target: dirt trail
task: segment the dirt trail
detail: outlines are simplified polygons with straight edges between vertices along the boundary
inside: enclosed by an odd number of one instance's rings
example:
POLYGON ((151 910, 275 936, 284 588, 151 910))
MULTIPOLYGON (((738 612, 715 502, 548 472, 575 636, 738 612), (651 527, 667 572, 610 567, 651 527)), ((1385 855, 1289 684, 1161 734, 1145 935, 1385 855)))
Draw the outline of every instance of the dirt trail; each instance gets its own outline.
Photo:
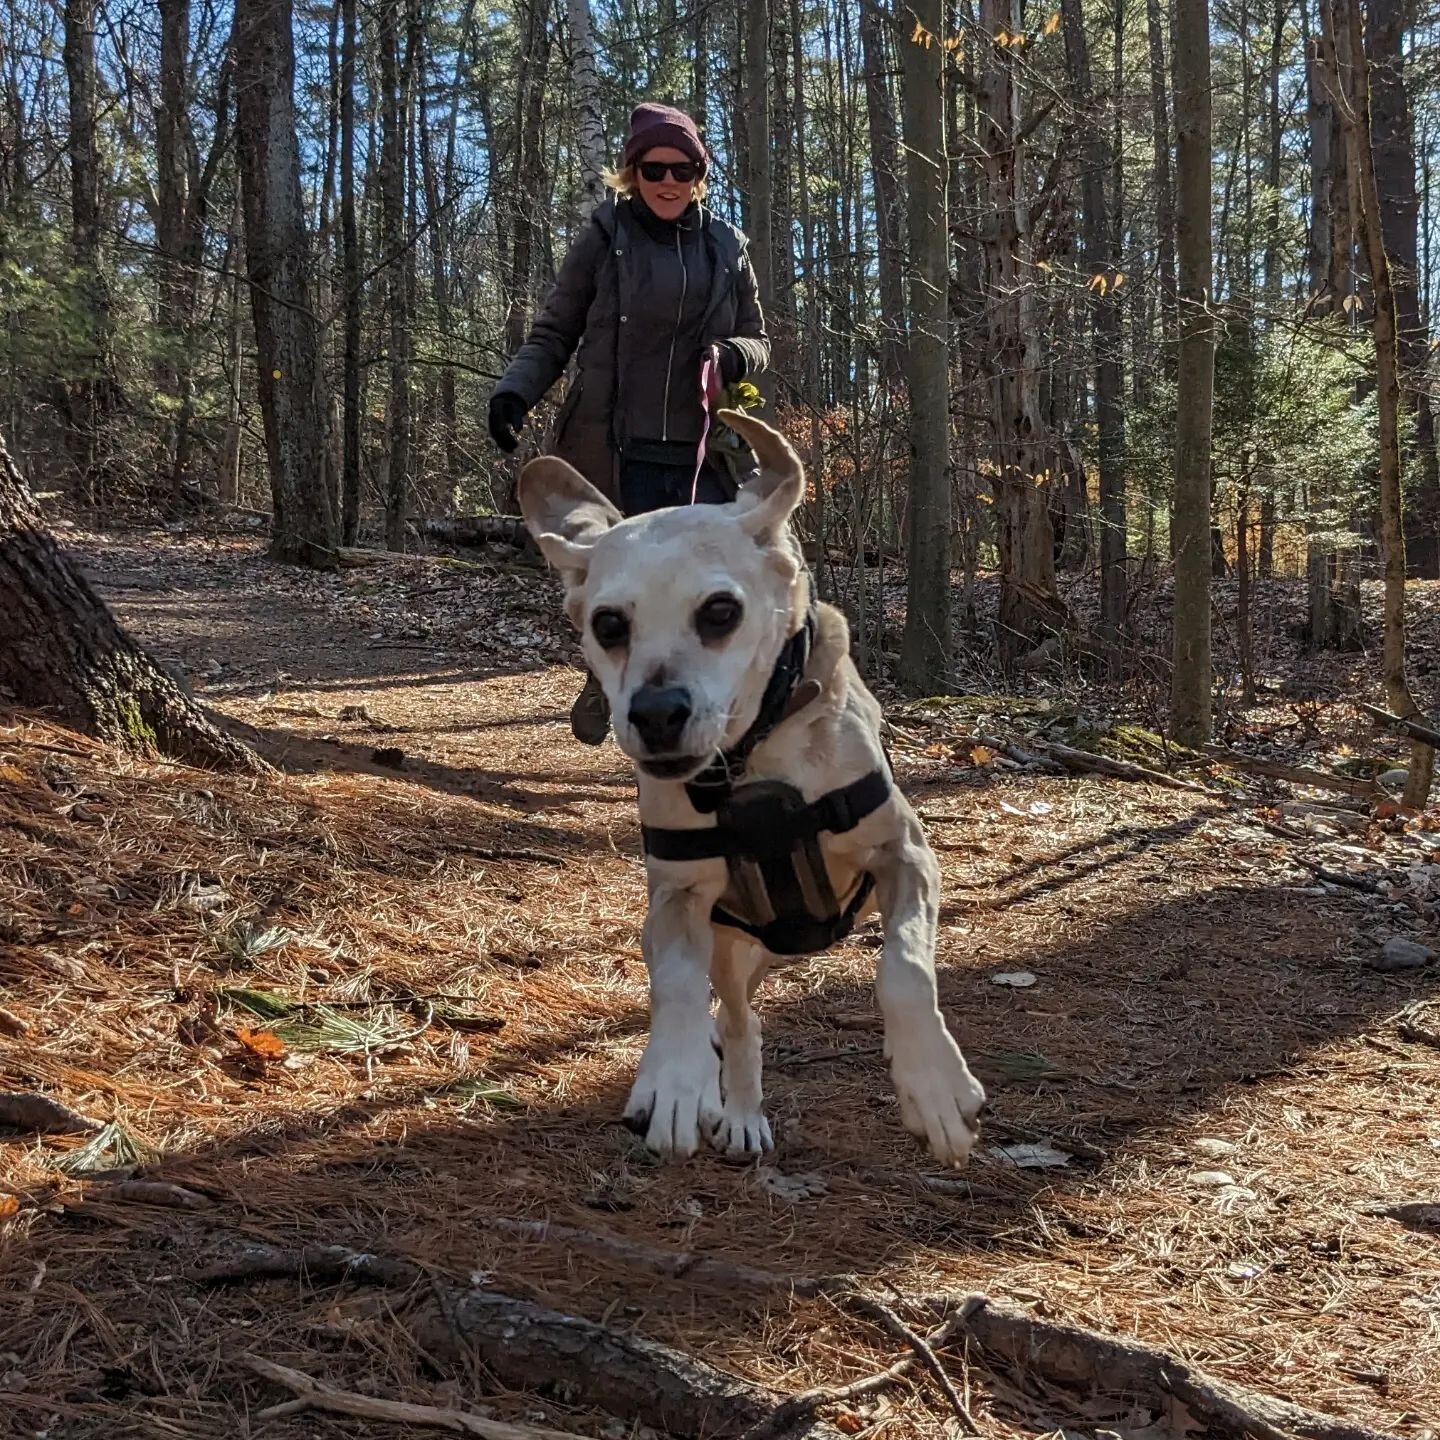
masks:
MULTIPOLYGON (((657 1245, 701 1249, 794 1273, 854 1272, 913 1293, 978 1289, 1178 1352, 1217 1375, 1418 1438, 1440 1413, 1440 1263, 1432 1236, 1373 1213, 1375 1205, 1438 1198, 1440 1053, 1397 1035, 1392 1017, 1438 989, 1434 970, 1382 975, 1355 962, 1356 934, 1378 922, 1365 896, 1321 893, 1272 834, 1211 798, 1110 783, 1017 779, 902 746, 897 771, 927 820, 945 871, 940 963, 944 1010, 992 1096, 985 1146, 962 1178, 938 1177, 898 1126, 872 999, 874 931, 769 980, 760 998, 777 1154, 766 1167, 656 1166, 616 1120, 644 1038, 646 994, 638 941, 644 894, 629 774, 616 749, 578 746, 564 719, 579 680, 548 580, 419 559, 329 578, 278 573, 241 540, 75 537, 108 598, 153 650, 179 661, 204 701, 245 724, 289 774, 271 786, 119 760, 5 716, 0 727, 16 866, 0 865, 16 904, 0 940, 0 1005, 22 1013, 31 1034, 0 1041, 0 1089, 42 1086, 122 1124, 159 1153, 150 1170, 209 1197, 203 1214, 91 1202, 53 1164, 70 1142, 0 1143, 0 1187, 36 1204, 0 1256, 0 1291, 23 1297, 22 1314, 0 1302, 0 1346, 20 1435, 248 1435, 247 1414, 278 1397, 234 1362, 247 1349, 349 1387, 413 1400, 478 1399, 484 1377, 438 1374, 385 1303, 281 1282, 208 1292, 182 1278, 222 1231, 391 1252, 677 1344, 723 1367, 786 1390, 847 1378, 893 1359, 888 1343, 823 1307, 704 1292, 496 1232, 487 1219, 544 1217, 657 1245), (246 1053, 217 994, 238 987, 319 1003, 374 1004, 404 1039, 270 1064, 246 1053), (379 1001, 439 993, 503 1027, 427 1027, 379 1001), (1019 1169, 989 1147, 1045 1141, 1070 1155, 1055 1169, 1019 1169), (1015 970, 1036 977, 1029 989, 994 983, 1015 970)), ((978 1368, 972 1384, 990 1436, 1080 1421, 1057 1396, 991 1392, 978 1368)), ((939 1433, 941 1413, 915 1388, 869 1419, 894 1434, 939 1433)), ((365 1433, 313 1415, 270 1424, 267 1436, 365 1433)), ((548 1406, 546 1421, 581 1430, 603 1423, 548 1406)), ((498 1413, 523 1417, 535 1401, 489 1395, 498 1413)), ((1146 1420, 1093 1415, 1108 1430, 1146 1420)))

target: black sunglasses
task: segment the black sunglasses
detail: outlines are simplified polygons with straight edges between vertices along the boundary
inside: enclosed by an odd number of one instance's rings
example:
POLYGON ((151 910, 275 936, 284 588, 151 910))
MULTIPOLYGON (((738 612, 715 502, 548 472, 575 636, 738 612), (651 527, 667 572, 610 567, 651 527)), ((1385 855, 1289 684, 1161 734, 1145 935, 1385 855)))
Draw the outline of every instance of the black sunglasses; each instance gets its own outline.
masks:
POLYGON ((704 168, 692 162, 663 162, 646 160, 640 162, 638 168, 641 175, 647 182, 658 183, 664 180, 668 173, 678 184, 691 184, 701 177, 704 168))

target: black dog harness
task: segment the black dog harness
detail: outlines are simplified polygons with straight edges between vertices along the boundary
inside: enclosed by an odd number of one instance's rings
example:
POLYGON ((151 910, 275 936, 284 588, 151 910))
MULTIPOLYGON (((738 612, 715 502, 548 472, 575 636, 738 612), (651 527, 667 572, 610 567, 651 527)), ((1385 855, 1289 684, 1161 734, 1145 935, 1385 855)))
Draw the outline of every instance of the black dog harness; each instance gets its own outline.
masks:
POLYGON ((799 956, 823 951, 847 936, 874 886, 874 876, 864 873, 843 905, 834 893, 821 851, 820 834, 848 832, 887 801, 892 786, 888 769, 874 771, 807 804, 798 789, 784 782, 767 780, 742 783, 750 754, 778 725, 819 693, 818 683, 802 679, 814 641, 815 617, 813 610, 781 651, 764 693, 756 721, 732 749, 721 754, 685 786, 696 813, 716 815, 715 828, 683 829, 641 827, 645 854, 668 862, 724 858, 729 876, 728 890, 712 911, 713 922, 745 931, 778 956, 799 956))

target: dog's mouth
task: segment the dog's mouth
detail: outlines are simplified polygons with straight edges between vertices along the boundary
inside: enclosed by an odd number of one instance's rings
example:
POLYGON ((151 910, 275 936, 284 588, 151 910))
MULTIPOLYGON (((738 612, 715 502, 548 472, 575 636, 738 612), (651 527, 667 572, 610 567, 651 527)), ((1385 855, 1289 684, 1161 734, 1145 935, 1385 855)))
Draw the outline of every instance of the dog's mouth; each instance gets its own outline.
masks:
POLYGON ((688 779, 699 772, 707 762, 706 757, 686 756, 636 758, 637 767, 655 779, 676 780, 688 779))

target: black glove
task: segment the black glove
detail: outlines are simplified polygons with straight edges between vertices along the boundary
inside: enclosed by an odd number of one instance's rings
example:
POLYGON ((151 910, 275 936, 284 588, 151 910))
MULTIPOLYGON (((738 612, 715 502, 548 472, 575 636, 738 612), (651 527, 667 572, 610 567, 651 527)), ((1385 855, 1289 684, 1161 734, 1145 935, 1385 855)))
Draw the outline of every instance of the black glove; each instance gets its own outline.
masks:
POLYGON ((515 451, 519 442, 519 433, 527 413, 527 407, 522 399, 514 393, 495 393, 489 403, 488 425, 491 437, 500 450, 508 454, 515 451))

